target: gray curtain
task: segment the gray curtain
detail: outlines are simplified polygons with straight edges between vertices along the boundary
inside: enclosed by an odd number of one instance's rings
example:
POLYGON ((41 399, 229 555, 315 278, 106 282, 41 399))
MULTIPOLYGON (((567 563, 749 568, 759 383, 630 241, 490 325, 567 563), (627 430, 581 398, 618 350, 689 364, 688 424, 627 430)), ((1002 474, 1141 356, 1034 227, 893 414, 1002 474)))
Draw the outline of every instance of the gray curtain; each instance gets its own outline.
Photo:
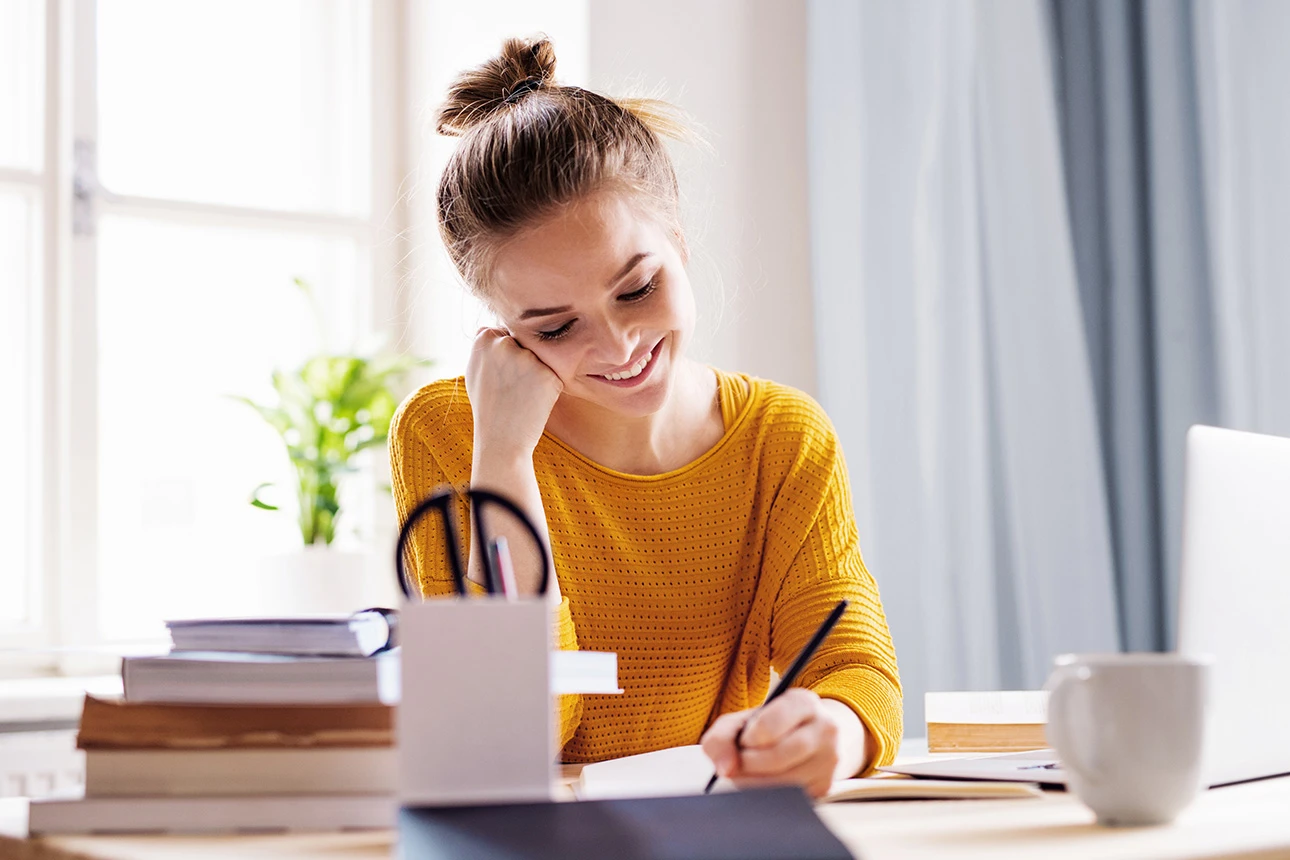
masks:
POLYGON ((1285 285, 1290 256, 1284 237, 1290 225, 1290 102, 1284 85, 1290 70, 1284 39, 1290 31, 1290 5, 1278 0, 1050 0, 1049 13, 1071 229, 1098 416, 1116 569, 1120 632, 1127 648, 1145 650, 1174 647, 1179 560, 1185 428, 1200 423, 1285 435, 1290 434, 1290 350, 1284 333, 1290 326, 1290 292, 1285 285))
POLYGON ((1072 238, 1096 401, 1115 562, 1121 639, 1130 651, 1172 648, 1177 602, 1176 574, 1180 544, 1183 442, 1187 426, 1220 421, 1207 241, 1192 3, 1112 0, 1050 0, 1054 64, 1072 238))

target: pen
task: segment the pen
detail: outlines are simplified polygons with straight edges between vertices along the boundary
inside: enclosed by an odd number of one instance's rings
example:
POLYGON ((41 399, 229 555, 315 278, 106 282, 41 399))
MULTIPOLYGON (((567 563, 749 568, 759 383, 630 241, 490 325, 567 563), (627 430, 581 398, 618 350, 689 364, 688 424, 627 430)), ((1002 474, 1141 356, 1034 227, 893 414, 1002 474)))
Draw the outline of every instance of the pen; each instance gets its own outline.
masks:
POLYGON ((500 576, 501 593, 509 600, 514 600, 517 596, 517 588, 515 580, 513 562, 509 550, 508 542, 505 536, 498 536, 492 542, 492 549, 496 568, 500 576))
MULTIPOLYGON (((832 610, 781 678, 778 684, 763 703, 756 710, 758 711, 788 690, 844 613, 849 603, 843 598, 832 610)), ((705 794, 709 794, 718 780, 718 775, 715 771, 704 790, 705 794)), ((743 726, 741 726, 735 737, 736 749, 740 747, 743 726)))

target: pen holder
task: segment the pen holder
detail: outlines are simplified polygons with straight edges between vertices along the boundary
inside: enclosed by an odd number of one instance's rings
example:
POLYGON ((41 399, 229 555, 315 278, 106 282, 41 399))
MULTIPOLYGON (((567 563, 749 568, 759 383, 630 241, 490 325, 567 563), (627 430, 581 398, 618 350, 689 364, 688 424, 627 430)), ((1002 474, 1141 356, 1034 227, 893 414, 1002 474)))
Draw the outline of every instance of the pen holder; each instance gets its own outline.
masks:
MULTIPOLYGON (((461 493, 446 487, 419 503, 402 526, 395 559, 398 582, 408 600, 400 615, 402 690, 396 721, 399 765, 399 798, 402 804, 443 806, 551 800, 555 774, 556 740, 551 692, 552 609, 545 594, 551 574, 549 554, 540 532, 513 500, 483 489, 461 493), (466 572, 459 550, 461 533, 453 515, 467 495, 474 515, 479 546, 490 545, 480 509, 488 503, 514 514, 536 542, 543 567, 538 596, 514 601, 497 596, 466 598, 466 572), (421 601, 405 570, 405 549, 420 518, 436 514, 443 518, 445 550, 459 597, 421 601)), ((492 561, 483 559, 490 592, 500 579, 492 561)))
POLYGON ((496 598, 445 598, 404 606, 400 620, 402 663, 402 697, 397 716, 400 802, 404 805, 458 805, 550 800, 555 774, 556 742, 550 685, 551 609, 544 596, 512 602, 496 598))

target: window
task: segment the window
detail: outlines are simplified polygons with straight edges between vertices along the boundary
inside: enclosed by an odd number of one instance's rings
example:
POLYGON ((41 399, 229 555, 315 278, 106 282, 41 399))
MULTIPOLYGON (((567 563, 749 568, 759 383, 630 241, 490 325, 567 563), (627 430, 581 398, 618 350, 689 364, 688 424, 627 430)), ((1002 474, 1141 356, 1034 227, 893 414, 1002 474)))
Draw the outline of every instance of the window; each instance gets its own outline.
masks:
POLYGON ((36 0, 17 0, 0 4, 0 115, 5 119, 0 124, 0 391, 5 392, 7 420, 0 421, 0 450, 4 457, 4 492, 0 494, 0 632, 0 643, 30 640, 39 626, 39 559, 41 462, 38 448, 41 437, 40 393, 37 357, 42 345, 38 337, 42 272, 42 228, 45 188, 43 136, 44 114, 44 21, 42 4, 36 0))
MULTIPOLYGON (((249 506, 249 493, 262 482, 291 483, 280 440, 254 413, 225 395, 270 396, 270 370, 292 368, 321 345, 341 349, 374 334, 437 359, 433 374, 460 373, 480 313, 459 289, 437 243, 432 194, 418 192, 452 144, 426 133, 427 112, 459 70, 493 53, 503 37, 546 29, 561 46, 562 76, 583 83, 588 45, 586 5, 553 0, 477 7, 404 0, 238 0, 196 4, 148 0, 0 0, 0 382, 12 420, 0 422, 0 477, 0 671, 99 671, 111 666, 46 646, 96 646, 159 637, 166 616, 244 611, 261 558, 299 545, 291 513, 269 514, 249 506), (293 283, 296 276, 311 283, 323 309, 323 334, 293 283)), ((394 517, 388 498, 360 489, 341 524, 340 544, 393 545, 394 517)))
POLYGON ((82 141, 83 171, 94 161, 102 188, 94 221, 97 359, 90 385, 97 392, 97 507, 98 627, 110 639, 157 634, 164 615, 235 611, 253 584, 257 558, 293 548, 298 539, 283 519, 248 505, 248 492, 265 480, 289 487, 293 481, 278 438, 253 412, 225 395, 271 396, 268 369, 294 367, 321 344, 308 304, 292 282, 297 275, 313 285, 325 314, 328 347, 347 347, 369 330, 371 202, 370 8, 352 0, 178 4, 162 0, 100 0, 97 27, 97 126, 92 150, 82 141))
MULTIPOLYGON (((299 545, 290 514, 268 514, 249 506, 251 489, 269 480, 291 487, 290 468, 275 432, 229 394, 269 399, 271 369, 290 369, 319 348, 346 349, 396 324, 391 308, 403 232, 398 183, 395 103, 376 88, 400 61, 399 8, 365 0, 225 0, 217 4, 177 4, 163 0, 8 0, 0 5, 0 384, 25 420, 0 422, 0 449, 21 472, 0 499, 0 644, 75 645, 159 637, 166 616, 238 611, 260 558, 299 545), (317 320, 293 279, 309 281, 323 311, 317 320)), ((371 525, 351 515, 337 542, 371 525)))

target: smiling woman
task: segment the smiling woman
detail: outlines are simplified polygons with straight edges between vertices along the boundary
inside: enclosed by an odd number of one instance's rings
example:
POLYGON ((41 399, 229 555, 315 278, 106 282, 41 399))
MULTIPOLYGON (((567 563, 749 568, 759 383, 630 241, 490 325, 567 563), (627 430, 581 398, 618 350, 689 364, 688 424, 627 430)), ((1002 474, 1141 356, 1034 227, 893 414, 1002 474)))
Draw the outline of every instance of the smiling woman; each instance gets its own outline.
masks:
MULTIPOLYGON (((875 583, 861 558, 843 458, 828 418, 808 396, 786 386, 709 367, 687 357, 696 317, 686 243, 677 218, 678 184, 661 136, 682 133, 665 105, 615 100, 554 81, 555 55, 549 42, 510 40, 495 59, 459 78, 440 114, 439 131, 463 137, 439 184, 440 231, 460 274, 494 314, 498 325, 479 330, 464 378, 443 380, 419 390, 402 405, 391 433, 393 484, 401 517, 443 483, 504 491, 546 530, 557 580, 553 591, 560 647, 618 652, 622 697, 563 697, 560 724, 564 759, 581 763, 701 741, 720 773, 738 779, 796 782, 821 795, 832 781, 890 761, 900 741, 901 697, 894 652, 875 583), (767 694, 772 667, 782 672, 841 598, 853 606, 799 677, 797 688, 752 714, 767 694)), ((451 576, 437 524, 422 520, 408 559, 427 596, 452 593, 451 576)), ((516 558, 520 590, 536 591, 537 557, 516 558)), ((466 536, 472 580, 480 581, 481 548, 466 536)))

